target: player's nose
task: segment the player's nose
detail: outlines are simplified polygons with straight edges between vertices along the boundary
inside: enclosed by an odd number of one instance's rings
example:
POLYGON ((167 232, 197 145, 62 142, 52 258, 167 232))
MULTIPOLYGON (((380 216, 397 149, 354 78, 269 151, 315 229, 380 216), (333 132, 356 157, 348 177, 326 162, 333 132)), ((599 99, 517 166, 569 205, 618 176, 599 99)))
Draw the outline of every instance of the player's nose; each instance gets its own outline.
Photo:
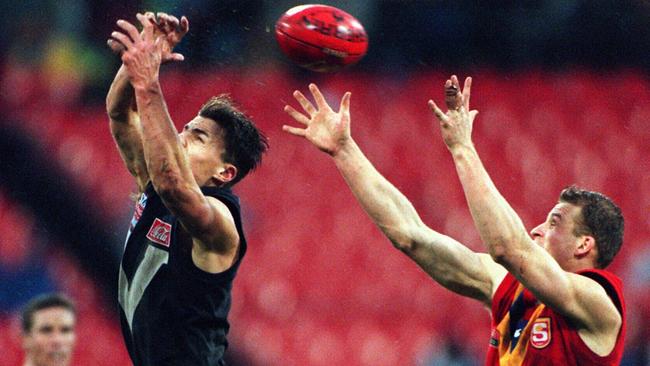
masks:
POLYGON ((531 230, 530 234, 533 239, 534 240, 538 238, 542 238, 544 235, 544 224, 541 224, 531 230))

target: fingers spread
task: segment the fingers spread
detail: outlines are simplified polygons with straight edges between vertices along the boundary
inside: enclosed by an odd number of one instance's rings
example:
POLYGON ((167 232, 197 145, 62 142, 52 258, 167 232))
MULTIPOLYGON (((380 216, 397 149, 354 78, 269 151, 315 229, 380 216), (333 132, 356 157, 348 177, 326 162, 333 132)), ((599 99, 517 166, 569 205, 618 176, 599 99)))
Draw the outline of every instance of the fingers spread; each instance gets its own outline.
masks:
POLYGON ((460 87, 458 79, 456 75, 452 75, 451 77, 451 81, 453 85, 456 89, 460 89, 460 87))
POLYGON ((146 16, 139 13, 136 16, 136 17, 143 27, 143 32, 144 38, 145 40, 149 40, 153 39, 154 27, 155 22, 153 23, 151 22, 151 18, 146 16))
POLYGON ((304 129, 294 127, 286 125, 283 125, 282 130, 283 128, 283 131, 287 132, 293 135, 298 136, 305 137, 306 135, 306 130, 304 129))
POLYGON ((115 31, 111 33, 111 37, 112 37, 125 47, 127 49, 133 47, 133 43, 131 39, 126 35, 125 34, 120 32, 115 31))
POLYGON ((177 30, 180 24, 180 23, 177 17, 173 16, 174 15, 169 15, 169 20, 172 26, 177 30))
POLYGON ((313 105, 312 104, 300 91, 296 90, 293 94, 296 99, 301 105, 304 110, 311 116, 312 116, 317 112, 313 105))
POLYGON ((187 18, 188 17, 182 16, 180 23, 181 34, 183 34, 183 35, 187 33, 189 29, 189 22, 187 18))
POLYGON ((464 107, 469 111, 469 107, 471 92, 472 78, 468 76, 465 80, 465 82, 462 93, 463 97, 463 101, 464 107))
POLYGON ((132 24, 124 20, 119 20, 117 21, 117 25, 125 31, 126 35, 128 35, 132 41, 131 44, 137 42, 140 38, 139 33, 136 27, 132 24))
POLYGON ((472 120, 472 123, 475 118, 479 113, 479 111, 477 110, 473 110, 469 112, 469 117, 471 122, 472 120))
POLYGON ((438 119, 442 122, 446 121, 448 118, 439 108, 433 100, 429 100, 428 105, 438 119))
POLYGON ((170 55, 172 61, 184 61, 184 55, 183 55, 180 53, 172 53, 171 56, 170 55))
POLYGON ((283 110, 287 113, 298 122, 304 125, 309 125, 310 119, 305 116, 301 113, 294 109, 292 106, 286 105, 283 110))
POLYGON ((330 108, 326 101, 324 97, 316 85, 312 83, 308 86, 314 98, 319 109, 319 110, 324 109, 330 109, 330 108))
POLYGON ((460 93, 459 89, 456 84, 453 80, 447 80, 445 87, 445 103, 448 110, 457 110, 462 104, 462 96, 460 93))
POLYGON ((351 93, 349 92, 347 92, 343 95, 339 111, 339 113, 349 114, 350 103, 351 93))
POLYGON ((113 53, 119 54, 121 53, 125 50, 125 46, 122 43, 117 41, 113 39, 108 39, 107 42, 107 44, 113 53))

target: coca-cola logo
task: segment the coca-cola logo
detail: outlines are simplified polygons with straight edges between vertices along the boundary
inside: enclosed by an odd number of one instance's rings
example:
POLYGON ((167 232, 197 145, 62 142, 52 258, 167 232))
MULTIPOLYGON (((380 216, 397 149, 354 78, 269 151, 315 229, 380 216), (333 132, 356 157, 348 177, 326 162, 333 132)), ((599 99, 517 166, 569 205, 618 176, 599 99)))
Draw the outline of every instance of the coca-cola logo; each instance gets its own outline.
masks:
POLYGON ((157 218, 156 218, 154 222, 148 232, 146 236, 148 239, 155 243, 168 247, 170 246, 171 232, 171 225, 157 218))

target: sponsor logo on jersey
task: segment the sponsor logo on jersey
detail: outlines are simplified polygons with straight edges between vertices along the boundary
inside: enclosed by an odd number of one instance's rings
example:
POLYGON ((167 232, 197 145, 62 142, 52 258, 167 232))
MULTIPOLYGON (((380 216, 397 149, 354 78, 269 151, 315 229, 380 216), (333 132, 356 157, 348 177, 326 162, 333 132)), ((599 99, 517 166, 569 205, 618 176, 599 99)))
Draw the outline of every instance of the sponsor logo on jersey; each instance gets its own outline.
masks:
POLYGON ((498 348, 500 340, 500 332, 495 328, 494 327, 491 331, 490 339, 489 342, 489 346, 491 347, 498 348))
POLYGON ((154 222, 148 232, 146 236, 148 239, 155 243, 168 247, 170 246, 171 234, 171 225, 157 218, 156 218, 154 222))
POLYGON ((542 318, 536 319, 532 326, 530 338, 530 342, 532 346, 538 349, 544 348, 550 344, 551 338, 551 322, 549 317, 542 318))
POLYGON ((143 194, 141 198, 136 204, 134 214, 134 218, 138 221, 141 217, 143 212, 146 205, 147 199, 146 195, 143 194))
POLYGON ((134 212, 130 225, 130 231, 134 228, 141 217, 147 202, 147 197, 143 192, 140 198, 137 203, 136 203, 134 212))

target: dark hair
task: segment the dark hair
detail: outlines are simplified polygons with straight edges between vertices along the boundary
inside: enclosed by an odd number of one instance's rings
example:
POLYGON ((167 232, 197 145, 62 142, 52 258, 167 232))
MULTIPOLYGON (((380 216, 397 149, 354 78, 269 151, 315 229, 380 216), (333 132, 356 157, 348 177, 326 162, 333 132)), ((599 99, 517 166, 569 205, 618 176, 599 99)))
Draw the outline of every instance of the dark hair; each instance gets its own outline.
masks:
POLYGON ((564 189, 560 195, 560 202, 565 202, 581 207, 581 214, 576 223, 574 235, 578 236, 583 235, 590 235, 594 237, 598 251, 597 267, 604 268, 609 265, 622 246, 624 227, 624 219, 620 209, 611 199, 600 193, 581 189, 575 186, 571 186, 564 189))
POLYGON ((63 308, 69 311, 76 316, 76 308, 72 300, 61 294, 56 293, 54 294, 47 294, 36 297, 29 302, 22 311, 21 320, 22 331, 26 334, 31 332, 33 325, 35 313, 41 310, 52 308, 63 308))
POLYGON ((199 114, 202 117, 211 119, 218 123, 223 130, 223 138, 225 146, 225 151, 222 157, 225 162, 232 164, 237 168, 237 176, 226 186, 231 186, 235 184, 245 177, 250 171, 255 169, 261 162, 263 153, 268 149, 268 142, 266 137, 259 131, 251 120, 242 112, 238 109, 228 95, 223 94, 218 96, 210 98, 200 109, 199 114))

